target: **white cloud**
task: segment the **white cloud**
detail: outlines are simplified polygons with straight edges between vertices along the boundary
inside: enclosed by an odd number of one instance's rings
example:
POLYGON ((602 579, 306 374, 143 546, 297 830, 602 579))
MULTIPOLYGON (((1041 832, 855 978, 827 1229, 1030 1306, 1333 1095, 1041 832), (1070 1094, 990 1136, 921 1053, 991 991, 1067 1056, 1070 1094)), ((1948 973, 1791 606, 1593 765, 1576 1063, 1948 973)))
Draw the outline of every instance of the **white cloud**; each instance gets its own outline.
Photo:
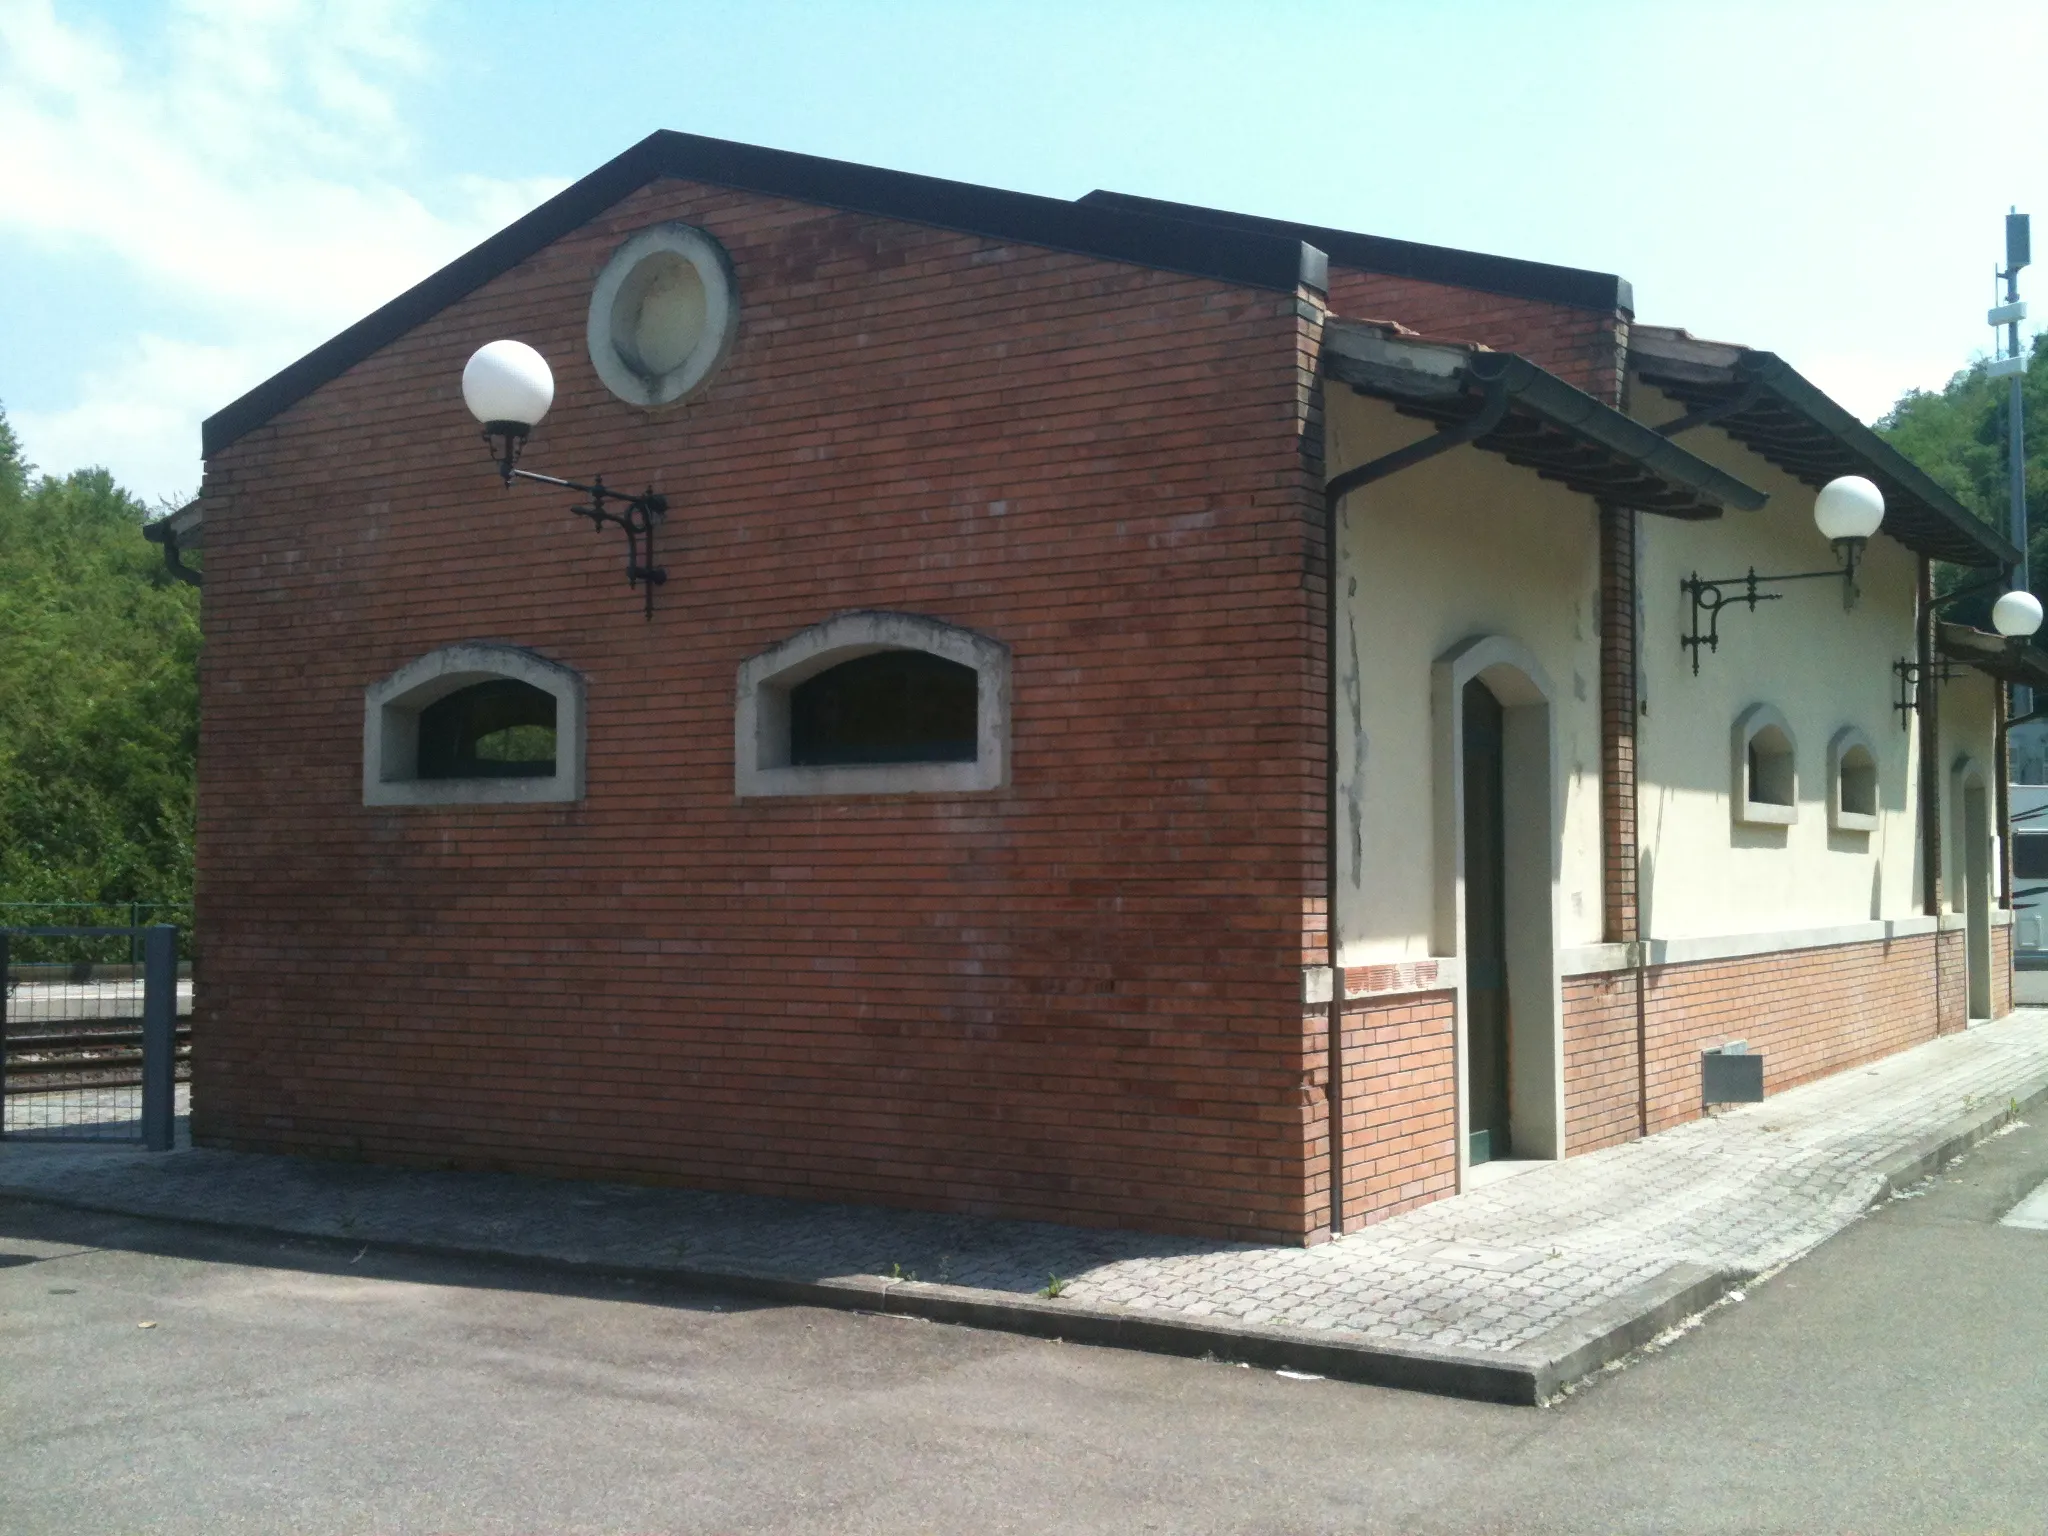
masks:
POLYGON ((46 472, 61 473, 80 468, 106 467, 121 485, 147 500, 183 500, 199 489, 198 421, 273 370, 261 348, 203 343, 143 333, 115 367, 85 373, 78 382, 76 403, 56 411, 18 410, 10 413, 10 423, 21 438, 27 459, 46 472))
MULTIPOLYGON (((560 188, 561 181, 463 176, 435 181, 418 173, 399 101, 404 87, 431 67, 407 6, 394 0, 183 0, 167 16, 159 46, 65 22, 46 0, 0 0, 0 235, 55 263, 76 252, 115 258, 136 286, 98 302, 145 312, 152 300, 193 316, 186 335, 138 334, 118 365, 38 390, 72 400, 60 408, 12 412, 30 457, 53 472, 99 462, 147 497, 195 487, 199 420, 560 188)), ((37 363, 57 371, 74 365, 52 357, 37 363)))

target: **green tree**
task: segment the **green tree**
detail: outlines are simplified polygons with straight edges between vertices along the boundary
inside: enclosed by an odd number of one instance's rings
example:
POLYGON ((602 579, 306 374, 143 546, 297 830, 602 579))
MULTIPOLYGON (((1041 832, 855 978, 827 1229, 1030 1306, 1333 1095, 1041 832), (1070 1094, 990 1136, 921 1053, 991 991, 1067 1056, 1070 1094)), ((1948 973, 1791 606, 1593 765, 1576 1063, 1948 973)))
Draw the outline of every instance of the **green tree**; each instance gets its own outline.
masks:
POLYGON ((190 900, 197 721, 198 593, 166 571, 160 551, 142 537, 146 509, 99 468, 62 478, 33 477, 14 434, 0 413, 0 900, 190 900))
MULTIPOLYGON (((1876 431, 1952 493, 1977 516, 2002 533, 2008 527, 2007 451, 2008 380, 1989 377, 1982 360, 1955 374, 1941 391, 1909 391, 1876 423, 1876 431)), ((2030 511, 2030 575, 2037 595, 2048 591, 2048 503, 2048 346, 2042 345, 2048 336, 2035 337, 2023 383, 2023 422, 2027 464, 2027 494, 2030 511)))

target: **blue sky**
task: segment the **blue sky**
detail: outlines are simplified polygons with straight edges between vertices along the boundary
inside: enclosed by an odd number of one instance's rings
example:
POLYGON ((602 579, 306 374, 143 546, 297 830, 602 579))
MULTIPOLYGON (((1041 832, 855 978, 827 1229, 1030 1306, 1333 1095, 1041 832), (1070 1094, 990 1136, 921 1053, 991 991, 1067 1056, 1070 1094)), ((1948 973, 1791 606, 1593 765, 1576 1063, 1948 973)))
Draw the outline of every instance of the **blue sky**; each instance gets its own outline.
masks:
POLYGON ((1641 319, 1777 350, 1866 418, 1908 387, 1935 387, 1991 340, 1983 321, 2008 204, 2039 215, 2048 266, 2048 98, 2032 89, 2048 59, 2048 5, 1981 3, 1488 3, 1484 0, 954 3, 590 0, 583 4, 168 0, 157 4, 0 1, 0 398, 33 461, 52 473, 101 462, 146 499, 181 497, 199 484, 198 423, 205 415, 652 129, 668 127, 1061 197, 1101 186, 1622 273, 1634 283, 1641 319))

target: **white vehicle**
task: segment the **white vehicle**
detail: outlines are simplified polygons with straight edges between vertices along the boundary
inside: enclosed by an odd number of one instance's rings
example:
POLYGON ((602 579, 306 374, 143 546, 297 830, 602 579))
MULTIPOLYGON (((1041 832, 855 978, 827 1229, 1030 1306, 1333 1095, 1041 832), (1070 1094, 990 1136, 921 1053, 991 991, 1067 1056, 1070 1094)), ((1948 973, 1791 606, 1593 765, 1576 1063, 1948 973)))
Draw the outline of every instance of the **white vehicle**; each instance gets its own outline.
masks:
POLYGON ((2016 784, 2009 785, 2014 889, 2014 1001, 2023 1004, 2048 1004, 2048 784, 2016 784))

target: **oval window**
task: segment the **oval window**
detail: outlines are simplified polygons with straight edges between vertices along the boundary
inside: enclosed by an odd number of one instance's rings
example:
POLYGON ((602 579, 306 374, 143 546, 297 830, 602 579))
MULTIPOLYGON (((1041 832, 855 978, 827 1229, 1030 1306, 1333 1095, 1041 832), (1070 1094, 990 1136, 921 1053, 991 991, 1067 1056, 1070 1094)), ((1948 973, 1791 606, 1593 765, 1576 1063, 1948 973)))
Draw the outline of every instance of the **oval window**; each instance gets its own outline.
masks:
POLYGON ((600 379, 616 396, 634 405, 653 407, 678 402, 704 386, 727 354, 736 333, 738 312, 733 274, 723 248, 705 231, 683 224, 666 224, 643 230, 626 241, 605 264, 592 293, 587 332, 590 355, 600 379))
POLYGON ((517 680, 501 679, 462 688, 423 708, 419 713, 417 775, 421 779, 548 777, 556 772, 556 699, 552 694, 517 680))
POLYGON ((975 669, 923 651, 889 650, 858 657, 832 667, 798 684, 789 693, 790 766, 973 762, 977 760, 978 683, 975 669))

